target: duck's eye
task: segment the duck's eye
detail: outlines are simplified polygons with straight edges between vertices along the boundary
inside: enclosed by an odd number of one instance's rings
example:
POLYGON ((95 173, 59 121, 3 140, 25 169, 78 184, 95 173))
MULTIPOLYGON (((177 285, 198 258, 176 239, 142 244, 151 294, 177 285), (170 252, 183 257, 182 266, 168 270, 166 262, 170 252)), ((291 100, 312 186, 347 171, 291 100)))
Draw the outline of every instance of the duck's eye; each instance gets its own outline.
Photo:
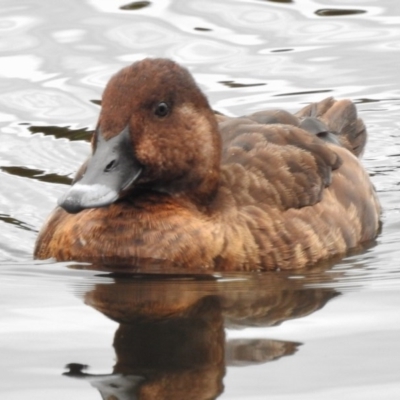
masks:
POLYGON ((156 107, 154 112, 156 116, 160 117, 164 117, 168 115, 170 110, 168 104, 164 102, 160 102, 156 107))
POLYGON ((104 170, 105 172, 109 172, 113 170, 115 168, 116 164, 116 160, 113 160, 107 164, 104 170))

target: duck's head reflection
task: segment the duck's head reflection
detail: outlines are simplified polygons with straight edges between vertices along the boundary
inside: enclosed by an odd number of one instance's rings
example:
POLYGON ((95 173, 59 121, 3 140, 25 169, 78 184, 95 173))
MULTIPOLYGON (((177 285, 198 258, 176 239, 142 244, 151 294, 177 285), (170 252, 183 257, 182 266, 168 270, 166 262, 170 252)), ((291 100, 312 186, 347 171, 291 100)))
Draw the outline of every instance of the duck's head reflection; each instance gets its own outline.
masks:
POLYGON ((69 370, 65 375, 86 379, 99 390, 105 400, 152 399, 215 399, 223 392, 223 378, 226 366, 255 364, 268 362, 296 352, 299 343, 264 339, 244 339, 226 340, 224 327, 266 326, 275 325, 289 319, 305 316, 324 306, 337 292, 332 289, 306 289, 302 280, 293 279, 277 274, 265 274, 236 277, 225 279, 199 279, 187 277, 178 279, 167 279, 158 277, 113 277, 112 283, 98 284, 83 296, 86 303, 120 324, 115 334, 114 347, 116 354, 116 363, 111 374, 97 375, 86 373, 82 364, 71 364, 67 366, 69 370))

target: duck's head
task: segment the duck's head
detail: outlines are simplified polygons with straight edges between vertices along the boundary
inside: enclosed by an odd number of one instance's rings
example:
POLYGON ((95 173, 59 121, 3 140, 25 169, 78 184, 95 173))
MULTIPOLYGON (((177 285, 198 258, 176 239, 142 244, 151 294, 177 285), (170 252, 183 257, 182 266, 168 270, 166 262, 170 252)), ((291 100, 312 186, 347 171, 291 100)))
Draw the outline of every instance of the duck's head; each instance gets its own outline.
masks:
POLYGON ((218 185, 220 158, 220 139, 216 120, 207 100, 198 87, 189 72, 172 61, 165 59, 145 59, 123 69, 111 78, 103 94, 101 111, 96 129, 92 139, 92 154, 79 176, 65 195, 59 199, 59 205, 69 212, 75 213, 84 209, 106 206, 125 196, 132 196, 138 186, 175 195, 186 195, 200 204, 209 201, 214 194, 218 185))

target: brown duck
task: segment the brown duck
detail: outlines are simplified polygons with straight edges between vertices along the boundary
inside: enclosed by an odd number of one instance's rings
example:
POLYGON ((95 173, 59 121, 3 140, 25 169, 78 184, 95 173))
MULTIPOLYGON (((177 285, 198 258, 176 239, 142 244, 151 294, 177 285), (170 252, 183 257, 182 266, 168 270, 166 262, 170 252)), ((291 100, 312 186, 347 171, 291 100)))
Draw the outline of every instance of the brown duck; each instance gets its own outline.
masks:
POLYGON ((123 69, 111 78, 104 92, 99 120, 92 139, 92 154, 80 169, 72 185, 41 229, 34 252, 35 257, 41 259, 71 260, 131 266, 143 265, 152 260, 186 269, 231 270, 266 270, 302 268, 342 255, 375 237, 379 228, 380 207, 372 183, 357 157, 362 154, 366 141, 365 125, 357 116, 355 106, 348 100, 336 101, 331 98, 309 105, 294 115, 280 110, 260 112, 237 119, 215 115, 206 99, 187 70, 168 59, 145 59, 123 69))

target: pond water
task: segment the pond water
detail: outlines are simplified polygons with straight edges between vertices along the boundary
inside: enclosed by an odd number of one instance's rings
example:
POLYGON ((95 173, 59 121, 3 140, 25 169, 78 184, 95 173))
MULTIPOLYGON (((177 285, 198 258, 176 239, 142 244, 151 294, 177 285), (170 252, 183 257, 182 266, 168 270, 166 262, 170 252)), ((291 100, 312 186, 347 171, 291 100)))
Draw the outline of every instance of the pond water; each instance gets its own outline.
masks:
POLYGON ((388 0, 277 1, 245 0, 115 1, 97 0, 77 1, 3 0, 0 18, 0 392, 3 399, 214 399, 349 399, 400 399, 400 219, 399 194, 400 140, 400 2, 388 0), (291 274, 216 275, 214 280, 180 276, 115 276, 71 263, 33 262, 32 249, 39 228, 88 152, 90 133, 96 122, 102 90, 110 76, 125 65, 147 56, 170 57, 189 68, 208 96, 215 110, 235 116, 278 106, 293 111, 308 103, 329 96, 353 99, 368 127, 369 141, 364 160, 383 204, 383 230, 373 246, 361 254, 349 256, 326 271, 302 271, 291 274))

